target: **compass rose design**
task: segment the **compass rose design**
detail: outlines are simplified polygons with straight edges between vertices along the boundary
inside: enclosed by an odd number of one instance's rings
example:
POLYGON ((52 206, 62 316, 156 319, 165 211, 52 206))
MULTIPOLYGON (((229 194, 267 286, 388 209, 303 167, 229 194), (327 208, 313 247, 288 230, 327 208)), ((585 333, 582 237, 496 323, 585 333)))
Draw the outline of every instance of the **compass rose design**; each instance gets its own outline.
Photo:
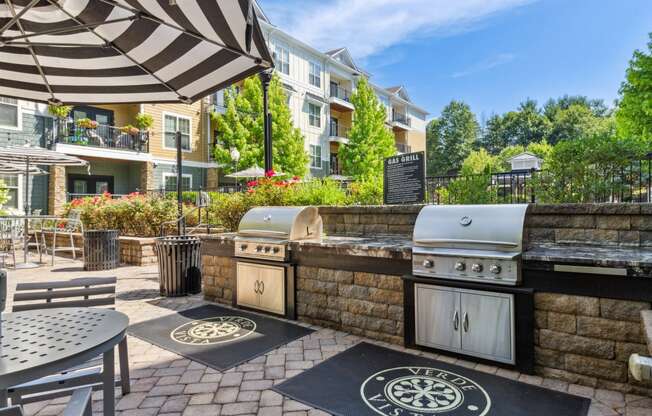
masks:
POLYGON ((190 345, 208 345, 229 342, 244 338, 256 330, 256 323, 250 319, 238 316, 218 316, 220 317, 207 318, 188 322, 178 327, 172 331, 170 335, 173 340, 179 343, 190 345))

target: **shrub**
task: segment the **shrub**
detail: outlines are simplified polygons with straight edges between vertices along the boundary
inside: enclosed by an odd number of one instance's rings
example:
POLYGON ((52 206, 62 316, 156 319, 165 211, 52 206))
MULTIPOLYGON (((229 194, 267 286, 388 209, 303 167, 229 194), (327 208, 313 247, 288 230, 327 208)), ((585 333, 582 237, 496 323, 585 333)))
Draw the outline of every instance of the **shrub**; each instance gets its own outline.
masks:
POLYGON ((297 184, 288 195, 288 205, 346 205, 348 201, 347 193, 338 182, 329 179, 319 180, 315 179, 307 182, 297 184))
POLYGON ((382 177, 371 177, 352 183, 349 188, 350 192, 349 199, 349 203, 357 205, 381 205, 383 202, 383 181, 382 177))
POLYGON ((135 118, 136 124, 137 127, 142 130, 148 130, 152 127, 154 120, 152 115, 145 113, 138 113, 135 118))
POLYGON ((76 199, 67 204, 65 210, 66 216, 71 209, 81 209, 81 218, 85 228, 90 230, 97 229, 118 229, 121 235, 151 237, 159 235, 161 224, 168 221, 175 221, 177 209, 175 201, 164 198, 143 196, 136 193, 114 200, 109 193, 103 195, 76 199))

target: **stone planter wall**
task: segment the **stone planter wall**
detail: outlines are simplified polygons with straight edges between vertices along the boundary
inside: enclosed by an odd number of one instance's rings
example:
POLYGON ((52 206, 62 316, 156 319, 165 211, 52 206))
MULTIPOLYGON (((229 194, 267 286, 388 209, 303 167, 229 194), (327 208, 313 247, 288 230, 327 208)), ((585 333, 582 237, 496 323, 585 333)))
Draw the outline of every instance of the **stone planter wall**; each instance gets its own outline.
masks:
MULTIPOLYGON (((145 265, 156 264, 157 260, 155 252, 155 242, 154 238, 148 238, 120 236, 120 262, 124 264, 141 266, 145 265)), ((83 251, 83 237, 81 233, 73 233, 73 239, 79 258, 81 258, 83 251)), ((70 247, 70 237, 66 234, 57 234, 57 247, 70 247)), ((50 233, 44 233, 47 247, 51 247, 54 234, 50 233)))
POLYGON ((233 290, 235 286, 236 272, 236 264, 234 259, 230 257, 207 255, 202 255, 202 288, 205 299, 221 304, 232 305, 233 299, 233 290))
MULTIPOLYGON (((526 237, 530 245, 544 243, 644 247, 652 247, 652 204, 561 204, 557 205, 533 204, 526 220, 526 237)), ((327 235, 371 235, 390 234, 411 236, 416 218, 422 206, 418 205, 405 206, 328 207, 320 207, 320 213, 324 222, 324 229, 327 235)))

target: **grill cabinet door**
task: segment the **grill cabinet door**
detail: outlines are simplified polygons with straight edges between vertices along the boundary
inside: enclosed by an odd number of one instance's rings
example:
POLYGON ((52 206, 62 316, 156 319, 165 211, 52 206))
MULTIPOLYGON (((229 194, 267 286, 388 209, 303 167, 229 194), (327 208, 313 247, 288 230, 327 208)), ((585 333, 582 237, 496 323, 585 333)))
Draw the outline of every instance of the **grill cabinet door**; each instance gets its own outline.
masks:
POLYGON ((260 273, 259 265, 243 262, 237 262, 237 304, 245 307, 258 308, 259 306, 259 295, 257 292, 257 288, 259 287, 260 273))
POLYGON ((259 308, 266 311, 278 314, 285 314, 285 268, 276 266, 266 266, 259 266, 260 296, 260 301, 259 308))
POLYGON ((459 350, 461 345, 460 331, 461 327, 460 304, 460 292, 441 287, 415 284, 416 344, 450 350, 459 350))
POLYGON ((464 353, 507 363, 514 363, 513 344, 513 295, 489 292, 461 292, 461 346, 464 353))

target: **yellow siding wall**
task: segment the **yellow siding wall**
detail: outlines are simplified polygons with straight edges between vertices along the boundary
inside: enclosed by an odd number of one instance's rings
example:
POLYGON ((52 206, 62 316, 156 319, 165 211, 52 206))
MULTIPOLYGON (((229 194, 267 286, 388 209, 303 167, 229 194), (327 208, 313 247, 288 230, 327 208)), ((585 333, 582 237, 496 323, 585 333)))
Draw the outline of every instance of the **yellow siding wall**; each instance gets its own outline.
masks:
POLYGON ((139 104, 126 104, 124 105, 97 105, 94 107, 110 110, 114 112, 114 126, 121 127, 130 124, 135 126, 135 118, 139 111, 139 104))
POLYGON ((426 136, 425 132, 412 130, 407 133, 407 144, 411 146, 412 152, 426 151, 426 136))
POLYGON ((202 103, 199 101, 190 105, 182 104, 144 104, 144 112, 150 114, 155 119, 151 130, 150 143, 150 152, 153 156, 164 158, 173 159, 177 156, 175 150, 164 148, 163 143, 164 139, 163 130, 163 113, 171 113, 191 118, 191 152, 183 152, 184 160, 201 161, 208 161, 206 137, 202 133, 205 129, 201 115, 202 111, 202 103))

